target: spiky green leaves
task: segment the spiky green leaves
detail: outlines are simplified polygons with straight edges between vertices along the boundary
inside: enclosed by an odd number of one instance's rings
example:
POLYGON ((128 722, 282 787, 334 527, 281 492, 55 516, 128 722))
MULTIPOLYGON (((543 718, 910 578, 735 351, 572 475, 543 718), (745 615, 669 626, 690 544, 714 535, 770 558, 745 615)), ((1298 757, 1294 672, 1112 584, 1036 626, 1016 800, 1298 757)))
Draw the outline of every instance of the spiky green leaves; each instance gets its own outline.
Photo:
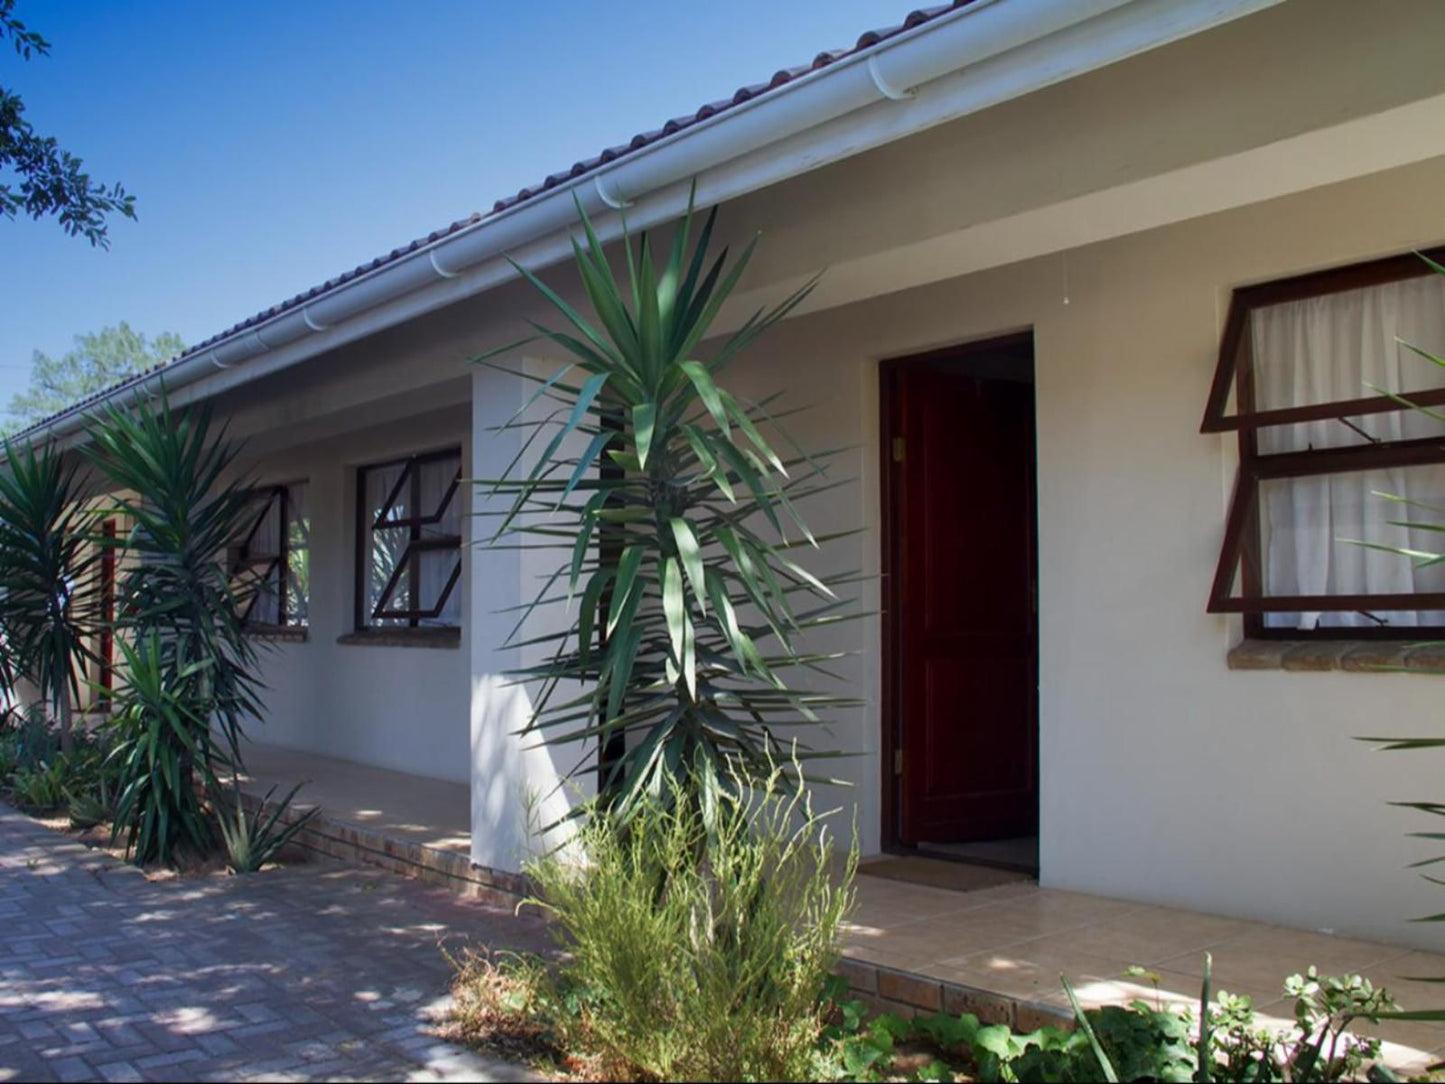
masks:
POLYGON ((500 428, 522 434, 522 450, 502 477, 484 484, 511 503, 499 511, 496 543, 556 549, 560 568, 537 599, 522 607, 521 629, 555 605, 571 616, 565 627, 517 640, 549 657, 517 675, 536 686, 531 730, 547 741, 626 739, 627 753, 603 783, 600 802, 624 815, 642 794, 667 794, 678 779, 694 794, 715 794, 724 779, 768 774, 792 749, 779 732, 848 702, 821 692, 791 688, 779 675, 788 669, 820 671, 832 653, 803 654, 794 639, 826 626, 841 605, 829 587, 788 555, 787 526, 815 545, 796 502, 823 489, 823 457, 784 461, 769 440, 781 431, 762 405, 741 400, 717 383, 717 372, 807 296, 811 283, 697 355, 754 251, 751 242, 736 261, 709 252, 717 211, 710 212, 694 246, 691 210, 677 227, 660 268, 649 238, 624 242, 617 275, 592 224, 579 206, 581 238, 573 242, 576 270, 596 321, 590 321, 531 273, 518 269, 564 319, 565 331, 533 325, 570 363, 548 377, 507 369, 539 385, 521 412, 500 428))
POLYGON ((45 701, 61 716, 63 745, 70 747, 68 713, 60 708, 79 695, 78 667, 95 656, 88 644, 98 624, 96 581, 100 552, 90 544, 94 516, 86 506, 75 463, 68 463, 53 445, 6 442, 4 467, 0 471, 0 596, 0 630, 5 648, 0 683, 8 691, 14 677, 26 677, 35 683, 45 701))
POLYGON ((119 584, 117 644, 136 644, 126 655, 126 677, 117 718, 128 717, 127 740, 144 741, 145 754, 127 760, 127 769, 150 778, 127 777, 137 797, 116 824, 127 824, 141 856, 168 859, 172 845, 199 839, 190 823, 196 782, 215 788, 217 765, 238 763, 242 722, 260 711, 255 651, 240 621, 245 602, 234 593, 225 556, 229 545, 248 530, 255 516, 246 481, 233 476, 237 448, 212 432, 208 410, 174 411, 163 396, 128 408, 112 407, 92 424, 87 455, 116 496, 114 509, 133 525, 124 545, 135 557, 119 584), (146 668, 145 684, 139 686, 130 671, 146 668))

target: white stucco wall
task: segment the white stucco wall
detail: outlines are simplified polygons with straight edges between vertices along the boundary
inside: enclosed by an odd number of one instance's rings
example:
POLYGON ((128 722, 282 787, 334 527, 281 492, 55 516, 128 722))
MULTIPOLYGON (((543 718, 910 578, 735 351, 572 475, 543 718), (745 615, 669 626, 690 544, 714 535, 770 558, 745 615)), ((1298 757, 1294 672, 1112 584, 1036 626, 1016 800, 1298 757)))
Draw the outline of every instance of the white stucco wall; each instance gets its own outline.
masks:
MULTIPOLYGON (((309 624, 305 643, 259 641, 266 713, 246 728, 253 740, 445 780, 468 782, 471 776, 467 731, 470 658, 465 618, 458 647, 397 647, 338 642, 354 629, 355 506, 356 467, 413 453, 455 445, 463 448, 463 473, 469 473, 470 425, 467 405, 372 427, 269 454, 250 464, 251 473, 263 484, 307 480, 311 520, 311 590, 309 624)), ((458 588, 466 599, 468 573, 466 559, 458 588)), ((459 495, 467 503, 471 495, 464 486, 459 495)))
MULTIPOLYGON (((1429 731, 1444 679, 1424 676, 1228 672, 1224 658, 1238 625, 1203 613, 1232 477, 1232 440, 1197 434, 1231 286, 1440 242, 1444 159, 1311 189, 1348 171, 1367 173, 1407 159, 1406 122, 1376 125, 1368 149, 1348 155, 1353 128, 1328 146, 1288 141, 1440 99, 1445 75, 1431 60, 1445 11, 1435 0, 1395 0, 1388 17, 1350 0, 1316 0, 1281 7, 738 200, 725 208, 721 231, 734 241, 761 227, 768 234, 726 322, 783 293, 780 285, 825 265, 834 268, 810 305, 834 306, 785 322, 727 375, 733 389, 817 405, 789 425, 805 446, 853 446, 836 469, 856 481, 807 511, 816 529, 868 528, 817 559, 818 570, 878 572, 878 360, 948 344, 1033 327, 1038 391, 1043 882, 1057 886, 1442 947, 1436 928, 1403 921, 1440 908, 1437 891, 1400 868, 1423 853, 1402 835, 1415 824, 1386 800, 1434 797, 1435 762, 1427 755, 1374 755, 1349 739, 1368 730, 1429 731), (1246 200, 1273 181, 1305 192, 1143 232, 1145 226, 1246 200), (1288 177, 1265 176, 1259 162, 1288 165, 1288 177), (1077 248, 1079 238, 1120 237, 1077 248)), ((538 558, 507 550, 470 550, 463 565, 469 624, 456 651, 337 645, 351 621, 351 466, 461 439, 474 475, 494 474, 511 457, 508 441, 485 432, 521 402, 521 387, 496 373, 465 371, 463 357, 522 335, 522 316, 546 316, 527 287, 511 283, 230 394, 237 432, 261 437, 269 479, 310 478, 317 553, 310 641, 281 647, 268 662, 270 717, 257 738, 473 784, 473 855, 481 864, 514 870, 523 850, 521 795, 529 787, 547 794, 571 761, 518 736, 528 701, 500 675, 523 655, 497 649, 511 622, 494 612, 531 594, 538 558), (435 410, 471 401, 439 428, 435 410)), ((831 797, 855 806, 864 853, 880 848, 879 625, 869 617, 829 638, 857 655, 838 666, 870 707, 838 718, 828 743, 860 754, 833 766, 855 786, 831 797)), ((877 609, 875 582, 859 590, 861 608, 877 609)), ((547 277, 576 298, 565 267, 547 277)))
MULTIPOLYGON (((1440 242, 1445 160, 1437 161, 800 318, 775 329, 731 374, 734 387, 759 393, 787 386, 794 400, 819 404, 792 426, 806 444, 857 444, 848 465, 858 481, 813 514, 823 529, 866 523, 865 535, 836 547, 823 567, 878 569, 877 360, 1032 327, 1035 333, 1038 413, 1041 670, 1042 883, 1049 885, 1441 948, 1445 941, 1436 927, 1406 924, 1409 917, 1441 910, 1440 892, 1402 868, 1429 850, 1403 837, 1419 820, 1385 802, 1439 796, 1439 761, 1428 754, 1377 754, 1351 740, 1361 733, 1423 734, 1439 728, 1445 678, 1417 675, 1229 671, 1225 660, 1239 623, 1204 613, 1233 475, 1233 440, 1197 433, 1232 286, 1440 242)), ((877 848, 879 787, 878 622, 869 620, 850 631, 855 686, 874 706, 838 728, 839 741, 871 754, 843 765, 855 779, 865 851, 877 848)), ((870 610, 877 604, 876 584, 863 592, 870 610)))
MULTIPOLYGON (((544 664, 555 647, 533 643, 503 647, 520 617, 515 608, 535 602, 567 554, 552 549, 491 547, 485 544, 499 526, 497 518, 480 515, 474 532, 479 544, 472 554, 471 727, 473 778, 472 807, 472 853, 474 862, 494 869, 517 870, 528 855, 564 839, 567 825, 557 825, 574 803, 595 793, 595 743, 542 744, 540 731, 521 733, 531 719, 535 686, 520 686, 504 674, 507 669, 544 664)), ((519 431, 500 431, 537 388, 516 376, 493 369, 478 369, 473 376, 472 460, 477 478, 500 478, 521 446, 519 431)), ((519 640, 528 640, 568 626, 576 607, 545 603, 532 611, 519 640)), ((518 357, 511 363, 545 379, 563 362, 535 357, 518 357)), ((510 497, 488 497, 483 486, 473 495, 477 512, 495 513, 510 508, 510 497)), ((563 444, 561 454, 579 454, 587 441, 579 437, 563 444)), ((539 419, 551 410, 544 400, 522 418, 539 419)), ((565 701, 582 690, 560 687, 553 703, 565 701)), ((535 547, 537 540, 512 535, 509 544, 535 547)), ((547 590, 549 598, 565 594, 565 584, 547 590)), ((537 445, 519 469, 524 470, 535 461, 537 445)), ((523 517, 521 522, 551 519, 545 516, 523 517)))

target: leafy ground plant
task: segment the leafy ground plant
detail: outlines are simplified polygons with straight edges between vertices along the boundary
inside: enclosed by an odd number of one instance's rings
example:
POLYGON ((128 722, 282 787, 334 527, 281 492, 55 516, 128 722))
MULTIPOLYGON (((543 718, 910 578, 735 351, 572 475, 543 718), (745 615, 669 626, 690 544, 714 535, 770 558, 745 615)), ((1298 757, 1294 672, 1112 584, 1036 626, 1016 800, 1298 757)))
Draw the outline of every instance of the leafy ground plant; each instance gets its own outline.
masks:
POLYGON ((1001 1024, 984 1025, 973 1014, 920 1016, 909 1020, 886 1014, 869 1018, 861 1001, 846 1001, 836 985, 831 994, 836 1007, 821 1053, 819 1076, 838 1080, 1122 1081, 1325 1082, 1365 1079, 1390 1080, 1396 1077, 1377 1063, 1381 1044, 1349 1030, 1356 1021, 1381 1019, 1394 1004, 1389 995, 1359 976, 1321 977, 1313 970, 1288 978, 1283 988, 1295 998, 1293 1030, 1265 1026, 1257 1021, 1249 998, 1222 993, 1213 1000, 1205 983, 1199 1021, 1187 1010, 1142 1001, 1083 1010, 1065 982, 1076 1010, 1075 1028, 1047 1027, 1020 1034, 1001 1024))
POLYGON ((62 757, 58 757, 50 763, 42 762, 34 766, 17 771, 10 780, 10 794, 19 806, 31 812, 48 813, 60 807, 65 801, 66 764, 62 757))

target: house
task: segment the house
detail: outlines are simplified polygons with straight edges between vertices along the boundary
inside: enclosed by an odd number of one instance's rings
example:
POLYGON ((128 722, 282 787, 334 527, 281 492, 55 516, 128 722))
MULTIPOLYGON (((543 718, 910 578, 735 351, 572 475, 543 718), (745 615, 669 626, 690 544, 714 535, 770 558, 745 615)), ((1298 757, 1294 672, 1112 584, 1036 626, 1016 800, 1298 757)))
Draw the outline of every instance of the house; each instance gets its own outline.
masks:
MULTIPOLYGON (((1372 753, 1354 735, 1438 733, 1443 685, 1420 641, 1442 633, 1445 590, 1437 573, 1343 541, 1415 542, 1378 489, 1426 501, 1445 498, 1444 457, 1424 423, 1369 387, 1432 391, 1442 382, 1394 336, 1445 352, 1445 284, 1410 253, 1445 242, 1445 7, 1431 0, 976 0, 926 12, 608 150, 463 220, 258 314, 102 397, 115 401, 165 385, 175 403, 209 401, 248 442, 249 466, 266 485, 253 555, 306 570, 263 615, 268 712, 256 740, 470 787, 472 862, 515 871, 525 843, 524 790, 548 792, 571 758, 518 735, 527 695, 502 676, 523 657, 501 643, 544 568, 535 555, 483 545, 487 494, 458 480, 500 474, 517 442, 490 430, 523 402, 519 379, 465 362, 549 314, 503 258, 510 255, 576 298, 567 245, 579 199, 607 237, 676 220, 695 181, 700 205, 720 203, 727 238, 765 237, 723 328, 825 268, 818 291, 730 371, 735 389, 813 404, 791 427, 806 446, 846 446, 847 483, 809 513, 817 528, 866 528, 819 558, 821 570, 863 568, 862 620, 833 633, 829 645, 854 651, 844 676, 868 706, 835 724, 864 852, 1036 839, 1041 884, 1434 947, 1439 934, 1407 919, 1441 910, 1438 891, 1403 868, 1430 853, 1404 834, 1419 824, 1387 801, 1438 798, 1439 764, 1427 753, 1372 753)), ((33 432, 73 443, 90 403, 81 403, 33 432)), ((542 372, 556 357, 529 346, 517 355, 542 372)))

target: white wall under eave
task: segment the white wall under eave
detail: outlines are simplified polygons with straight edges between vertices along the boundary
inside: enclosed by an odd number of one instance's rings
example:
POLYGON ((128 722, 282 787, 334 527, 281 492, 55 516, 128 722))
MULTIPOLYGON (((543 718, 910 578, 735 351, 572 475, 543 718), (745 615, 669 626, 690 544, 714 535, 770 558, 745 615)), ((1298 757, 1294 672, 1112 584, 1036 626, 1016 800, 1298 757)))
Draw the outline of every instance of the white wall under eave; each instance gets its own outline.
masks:
MULTIPOLYGON (((478 517, 473 527, 472 572, 470 604, 472 839, 472 861, 495 870, 517 871, 528 856, 562 838, 560 831, 538 836, 534 830, 548 828, 566 815, 574 801, 591 793, 594 747, 541 745, 537 732, 523 733, 531 718, 533 689, 515 682, 506 671, 543 662, 550 652, 541 645, 506 646, 508 638, 519 617, 517 606, 531 603, 564 558, 549 550, 522 550, 515 535, 498 547, 487 544, 499 524, 494 513, 511 505, 507 497, 488 497, 481 486, 473 494, 478 517)), ((476 479, 499 479, 522 443, 517 431, 497 432, 495 428, 509 421, 535 386, 505 372, 480 368, 473 371, 471 456, 476 479)), ((568 617, 558 606, 543 606, 530 614, 523 640, 558 628, 568 617)), ((553 363, 537 362, 548 376, 553 363)))
MULTIPOLYGON (((1438 734, 1445 679, 1431 675, 1229 671, 1225 657, 1239 624, 1204 612, 1233 476, 1232 441, 1198 434, 1229 292, 1236 285, 1440 243, 1445 159, 1436 160, 1070 251, 1067 255, 1068 305, 1061 255, 1036 259, 789 320, 771 332, 723 378, 737 392, 757 394, 787 389, 789 400, 817 405, 790 425, 806 447, 854 445, 839 473, 857 478, 809 513, 821 530, 865 524, 867 531, 808 562, 817 572, 878 568, 878 360, 1033 327, 1036 345, 1040 546, 1042 880, 1045 885, 1443 949, 1441 928, 1406 920, 1443 910, 1441 892, 1404 866, 1434 852, 1404 834, 1425 825, 1387 802, 1440 797, 1440 754, 1373 753, 1352 739, 1360 733, 1438 734)), ((843 671, 870 708, 838 721, 832 740, 863 755, 838 765, 852 779, 865 852, 879 841, 878 621, 870 618, 834 633, 833 641, 858 652, 843 671)), ((877 608, 876 582, 862 591, 863 609, 877 608)))
MULTIPOLYGON (((302 480, 308 482, 311 523, 311 588, 309 626, 305 642, 259 642, 265 713, 245 728, 251 740, 454 782, 468 782, 469 644, 465 618, 465 595, 469 582, 466 557, 458 590, 464 591, 464 624, 458 647, 401 647, 338 642, 354 629, 355 507, 356 467, 450 445, 463 448, 463 473, 469 472, 470 426, 465 405, 404 419, 305 444, 305 431, 289 433, 290 442, 304 441, 253 463, 250 471, 263 485, 302 480)), ((460 499, 471 501, 464 486, 460 499)))

